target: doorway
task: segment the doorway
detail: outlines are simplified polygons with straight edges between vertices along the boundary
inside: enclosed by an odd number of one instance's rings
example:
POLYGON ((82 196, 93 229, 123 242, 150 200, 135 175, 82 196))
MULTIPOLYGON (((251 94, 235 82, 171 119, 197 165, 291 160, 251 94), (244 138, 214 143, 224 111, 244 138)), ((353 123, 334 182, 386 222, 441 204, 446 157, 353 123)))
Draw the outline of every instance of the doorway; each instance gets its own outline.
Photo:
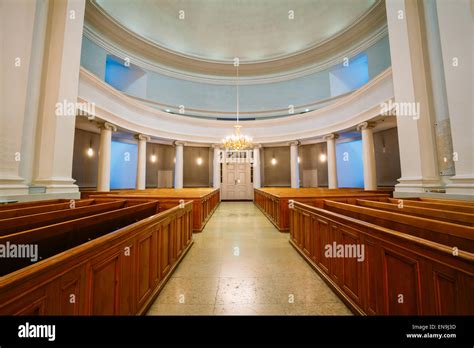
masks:
POLYGON ((253 200, 253 177, 252 179, 253 169, 251 163, 245 162, 247 163, 222 163, 222 180, 221 184, 222 200, 253 200))

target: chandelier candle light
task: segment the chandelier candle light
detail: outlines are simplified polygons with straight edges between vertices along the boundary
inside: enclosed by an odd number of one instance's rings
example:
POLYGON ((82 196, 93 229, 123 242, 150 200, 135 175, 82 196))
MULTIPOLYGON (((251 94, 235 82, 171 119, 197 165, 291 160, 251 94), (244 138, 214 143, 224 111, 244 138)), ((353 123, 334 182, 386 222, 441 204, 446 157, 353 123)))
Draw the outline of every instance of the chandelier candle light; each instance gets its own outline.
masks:
POLYGON ((228 136, 222 140, 223 146, 226 150, 242 150, 247 149, 252 147, 252 137, 242 135, 240 131, 242 127, 239 123, 239 69, 237 64, 237 74, 236 72, 237 80, 236 86, 237 96, 236 115, 237 123, 234 125, 235 131, 234 135, 228 136))

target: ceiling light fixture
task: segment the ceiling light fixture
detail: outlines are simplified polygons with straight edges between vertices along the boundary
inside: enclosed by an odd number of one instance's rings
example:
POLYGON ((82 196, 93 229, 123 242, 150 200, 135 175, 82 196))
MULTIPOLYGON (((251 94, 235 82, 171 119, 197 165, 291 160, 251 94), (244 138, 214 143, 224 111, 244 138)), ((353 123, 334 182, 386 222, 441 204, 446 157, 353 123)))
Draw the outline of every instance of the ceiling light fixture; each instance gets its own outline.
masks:
POLYGON ((234 135, 228 136, 222 140, 223 146, 226 150, 242 150, 247 149, 252 147, 252 138, 241 134, 241 130, 242 126, 239 123, 239 67, 237 64, 236 77, 236 101, 237 99, 236 106, 236 117, 237 123, 234 125, 235 131, 234 135))

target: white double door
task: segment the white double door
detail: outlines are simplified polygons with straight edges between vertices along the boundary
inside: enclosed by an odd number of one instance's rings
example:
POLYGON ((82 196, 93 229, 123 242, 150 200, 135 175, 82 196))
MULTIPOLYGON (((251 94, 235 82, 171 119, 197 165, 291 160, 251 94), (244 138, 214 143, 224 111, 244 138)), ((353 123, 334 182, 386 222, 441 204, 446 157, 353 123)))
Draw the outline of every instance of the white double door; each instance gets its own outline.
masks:
POLYGON ((253 200, 253 184, 251 178, 251 163, 222 163, 223 178, 221 188, 222 196, 222 200, 253 200))

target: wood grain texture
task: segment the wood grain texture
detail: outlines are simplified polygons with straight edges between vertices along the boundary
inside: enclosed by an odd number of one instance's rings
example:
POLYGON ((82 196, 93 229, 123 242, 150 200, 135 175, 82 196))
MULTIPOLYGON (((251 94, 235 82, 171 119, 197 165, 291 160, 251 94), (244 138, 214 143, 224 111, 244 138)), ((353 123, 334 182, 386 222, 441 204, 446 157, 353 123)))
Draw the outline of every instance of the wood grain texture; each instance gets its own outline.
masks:
MULTIPOLYGON (((335 212, 296 202, 291 210, 290 242, 303 257, 354 312, 361 315, 474 315, 474 255, 471 251, 461 250, 454 256, 451 244, 447 245, 399 231, 395 228, 391 229, 345 215, 343 209, 335 212), (334 242, 343 245, 364 245, 364 258, 361 262, 349 257, 326 257, 324 247, 334 242), (308 254, 308 248, 303 248, 301 240, 313 240, 312 254, 308 254), (310 224, 300 224, 301 218, 309 215, 316 223, 310 224)), ((463 228, 471 227, 459 225, 463 228)))
POLYGON ((288 205, 290 200, 296 200, 309 205, 321 207, 325 199, 329 199, 348 203, 355 202, 357 198, 361 198, 375 200, 384 200, 390 198, 390 191, 385 190, 367 191, 359 189, 338 189, 316 188, 302 188, 298 189, 290 188, 263 188, 261 189, 254 189, 254 202, 257 206, 281 232, 288 232, 290 225, 290 219, 288 205))
POLYGON ((3 275, 0 279, 0 315, 133 315, 145 313, 180 261, 192 245, 192 235, 193 205, 191 201, 186 202, 183 208, 174 207, 163 212, 157 213, 157 201, 133 205, 113 211, 64 222, 2 237, 1 242, 11 241, 40 244, 40 254, 46 256, 40 261, 26 266, 16 264, 9 273, 2 264, 3 275))
POLYGON ((182 189, 157 189, 135 190, 119 190, 115 191, 111 194, 101 195, 91 195, 87 196, 95 199, 104 198, 126 199, 130 200, 139 198, 144 199, 150 199, 158 201, 162 210, 165 210, 178 205, 181 200, 193 200, 193 232, 201 232, 205 225, 212 215, 220 202, 220 190, 212 188, 184 188, 182 189))

